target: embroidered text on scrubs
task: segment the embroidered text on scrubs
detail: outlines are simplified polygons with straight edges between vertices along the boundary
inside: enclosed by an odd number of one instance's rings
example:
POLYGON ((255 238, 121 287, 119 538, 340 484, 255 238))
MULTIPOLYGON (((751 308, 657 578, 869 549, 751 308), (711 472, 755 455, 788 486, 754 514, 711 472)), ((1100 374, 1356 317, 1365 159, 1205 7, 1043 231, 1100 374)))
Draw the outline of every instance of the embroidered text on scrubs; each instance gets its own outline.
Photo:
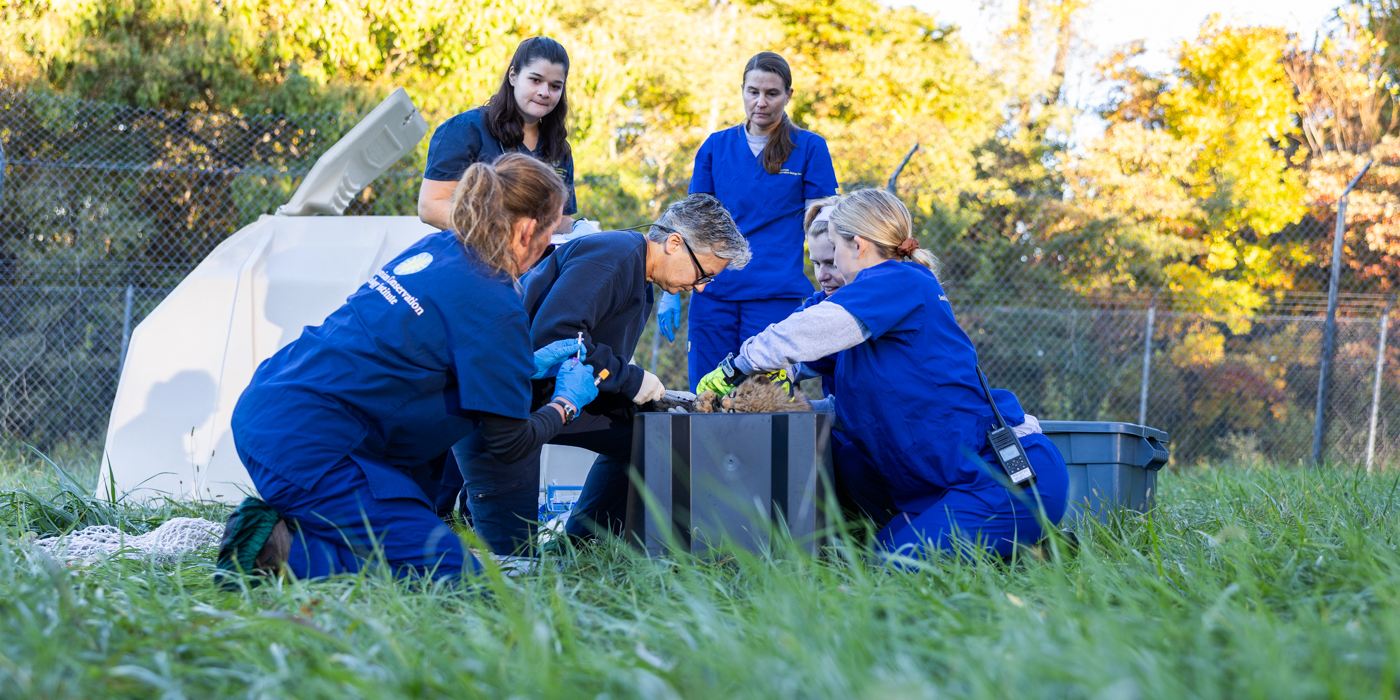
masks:
POLYGON ((377 274, 386 283, 393 288, 417 315, 422 316, 424 311, 417 298, 406 291, 393 276, 382 270, 377 274))
POLYGON ((379 292, 391 305, 397 303, 397 299, 393 295, 390 290, 383 286, 373 275, 367 282, 369 287, 379 292))

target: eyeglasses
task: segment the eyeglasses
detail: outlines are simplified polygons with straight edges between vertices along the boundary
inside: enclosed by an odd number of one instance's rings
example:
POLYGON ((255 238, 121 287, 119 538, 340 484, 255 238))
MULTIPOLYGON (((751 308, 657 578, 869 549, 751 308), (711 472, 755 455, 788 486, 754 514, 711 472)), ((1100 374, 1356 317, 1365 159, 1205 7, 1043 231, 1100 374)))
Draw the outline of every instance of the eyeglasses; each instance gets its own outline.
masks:
POLYGON ((633 230, 646 227, 655 227, 666 233, 678 235, 688 253, 697 272, 697 279, 690 285, 696 287, 707 284, 715 278, 718 273, 711 275, 705 271, 686 239, 680 232, 668 226, 657 223, 653 223, 630 228, 625 230, 633 230))

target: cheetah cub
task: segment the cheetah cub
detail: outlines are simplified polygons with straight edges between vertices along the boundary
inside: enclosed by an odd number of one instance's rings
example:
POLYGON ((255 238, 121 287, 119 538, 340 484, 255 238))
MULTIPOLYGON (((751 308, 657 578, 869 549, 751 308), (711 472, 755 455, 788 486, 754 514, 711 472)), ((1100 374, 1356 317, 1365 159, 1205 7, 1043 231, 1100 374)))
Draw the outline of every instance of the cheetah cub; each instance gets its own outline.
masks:
POLYGON ((718 398, 714 392, 708 391, 700 393, 696 398, 695 411, 705 413, 762 413, 809 412, 813 410, 807 399, 799 393, 789 394, 787 382, 774 382, 769 375, 758 375, 744 382, 723 398, 718 398))

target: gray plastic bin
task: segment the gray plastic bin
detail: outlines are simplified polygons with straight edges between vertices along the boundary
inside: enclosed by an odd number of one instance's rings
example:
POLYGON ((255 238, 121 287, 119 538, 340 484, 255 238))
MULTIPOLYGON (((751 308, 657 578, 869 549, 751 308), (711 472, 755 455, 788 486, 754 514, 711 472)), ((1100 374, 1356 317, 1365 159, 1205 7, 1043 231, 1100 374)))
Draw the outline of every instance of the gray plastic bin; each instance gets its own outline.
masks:
POLYGON ((1063 522, 1068 524, 1089 514, 1105 522, 1109 513, 1120 508, 1146 512, 1154 506, 1158 473, 1169 459, 1168 434, 1158 429, 1120 422, 1041 421, 1041 428, 1063 455, 1069 474, 1069 509, 1063 522))

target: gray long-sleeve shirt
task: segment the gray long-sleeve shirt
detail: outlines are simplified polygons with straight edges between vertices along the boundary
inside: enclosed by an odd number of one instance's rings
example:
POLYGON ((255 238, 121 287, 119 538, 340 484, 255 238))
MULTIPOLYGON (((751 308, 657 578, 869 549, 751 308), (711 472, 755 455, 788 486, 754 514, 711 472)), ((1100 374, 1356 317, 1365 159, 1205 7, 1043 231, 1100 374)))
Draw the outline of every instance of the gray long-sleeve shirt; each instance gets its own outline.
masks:
POLYGON ((746 374, 787 368, 797 363, 813 361, 856 346, 870 337, 870 333, 858 319, 840 306, 830 301, 822 301, 770 326, 762 332, 744 341, 735 361, 737 368, 746 374))
MULTIPOLYGON (((737 369, 747 374, 788 368, 799 363, 814 361, 856 346, 870 338, 872 334, 859 319, 834 302, 824 301, 796 313, 744 341, 734 363, 737 369)), ((1035 416, 1027 414, 1023 423, 1012 428, 1019 438, 1042 431, 1035 416)))

